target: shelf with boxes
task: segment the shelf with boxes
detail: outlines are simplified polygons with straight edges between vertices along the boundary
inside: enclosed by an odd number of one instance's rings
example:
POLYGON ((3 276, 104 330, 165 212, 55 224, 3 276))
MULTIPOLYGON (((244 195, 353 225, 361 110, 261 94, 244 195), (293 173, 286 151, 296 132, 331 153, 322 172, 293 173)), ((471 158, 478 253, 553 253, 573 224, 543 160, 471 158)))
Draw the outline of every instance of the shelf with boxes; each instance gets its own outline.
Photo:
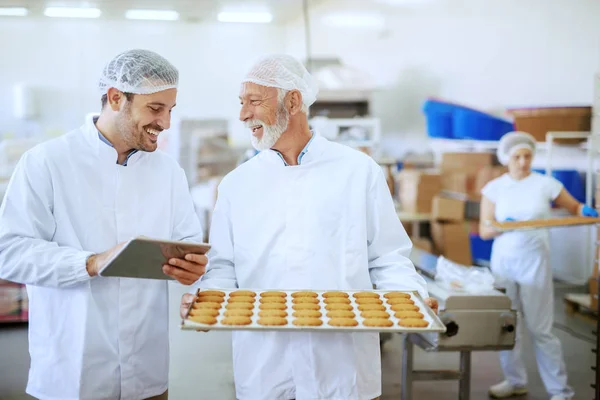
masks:
POLYGON ((24 322, 28 320, 28 300, 25 286, 7 281, 0 280, 0 323, 7 323, 24 322))

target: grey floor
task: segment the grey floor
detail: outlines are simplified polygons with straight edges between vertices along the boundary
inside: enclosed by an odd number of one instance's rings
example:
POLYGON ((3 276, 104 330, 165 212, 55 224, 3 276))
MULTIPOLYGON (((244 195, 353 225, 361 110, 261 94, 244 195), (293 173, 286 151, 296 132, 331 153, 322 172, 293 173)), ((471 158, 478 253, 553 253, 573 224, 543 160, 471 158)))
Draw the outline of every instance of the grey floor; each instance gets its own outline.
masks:
MULTIPOLYGON (((177 400, 197 399, 228 400, 235 398, 232 376, 230 336, 222 333, 207 333, 183 332, 176 328, 171 331, 171 359, 170 398, 177 400)), ((594 377, 590 367, 594 361, 592 330, 594 326, 592 322, 580 317, 567 315, 562 300, 564 293, 584 290, 557 283, 555 287, 556 297, 555 332, 562 342, 570 381, 576 392, 576 399, 592 400, 594 396, 590 385, 594 377)), ((15 400, 30 399, 24 392, 29 361, 27 349, 27 325, 0 328, 0 400, 15 400)), ((473 355, 471 393, 471 399, 486 399, 488 387, 502 379, 497 356, 494 352, 480 352, 473 355)), ((383 400, 400 399, 401 365, 401 337, 397 334, 384 346, 383 363, 383 400)), ((457 399, 457 384, 453 382, 416 382, 414 386, 413 399, 457 399)), ((422 369, 432 368, 452 369, 458 366, 458 356, 454 354, 427 353, 415 350, 415 368, 422 369)), ((536 369, 531 343, 528 339, 524 345, 530 379, 529 394, 525 399, 534 400, 548 399, 536 369)), ((170 293, 172 305, 176 310, 182 289, 174 284, 170 293)), ((172 327, 177 327, 178 315, 171 315, 172 327)))

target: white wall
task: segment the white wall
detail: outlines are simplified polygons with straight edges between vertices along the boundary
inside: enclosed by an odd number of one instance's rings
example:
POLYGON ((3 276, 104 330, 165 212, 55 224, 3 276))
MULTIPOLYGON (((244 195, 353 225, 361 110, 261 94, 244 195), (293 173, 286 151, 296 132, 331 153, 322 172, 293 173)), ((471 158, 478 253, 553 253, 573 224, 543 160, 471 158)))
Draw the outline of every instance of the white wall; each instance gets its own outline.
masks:
MULTIPOLYGON (((383 87, 375 97, 374 114, 382 118, 382 128, 390 143, 396 143, 398 152, 412 143, 425 146, 424 121, 420 108, 426 97, 432 94, 498 113, 509 107, 568 104, 592 104, 594 74, 600 67, 600 2, 593 0, 452 0, 412 1, 422 6, 382 7, 374 0, 369 2, 329 1, 311 12, 311 48, 314 57, 330 56, 339 57, 346 64, 366 71, 383 87), (367 14, 378 11, 386 20, 385 29, 333 28, 324 25, 323 17, 340 9, 353 8, 367 14)), ((287 51, 299 57, 305 57, 304 23, 299 19, 288 28, 287 51)))
POLYGON ((0 21, 0 123, 0 134, 21 132, 25 124, 13 118, 12 87, 16 82, 25 82, 33 86, 42 104, 41 121, 43 132, 58 134, 80 126, 86 113, 100 110, 100 98, 95 85, 103 65, 119 52, 131 48, 144 48, 158 52, 180 69, 180 88, 174 116, 195 118, 204 117, 232 118, 239 113, 238 91, 240 78, 256 56, 263 52, 281 52, 284 47, 283 27, 267 25, 196 24, 155 22, 56 20, 42 18, 4 19, 0 21))

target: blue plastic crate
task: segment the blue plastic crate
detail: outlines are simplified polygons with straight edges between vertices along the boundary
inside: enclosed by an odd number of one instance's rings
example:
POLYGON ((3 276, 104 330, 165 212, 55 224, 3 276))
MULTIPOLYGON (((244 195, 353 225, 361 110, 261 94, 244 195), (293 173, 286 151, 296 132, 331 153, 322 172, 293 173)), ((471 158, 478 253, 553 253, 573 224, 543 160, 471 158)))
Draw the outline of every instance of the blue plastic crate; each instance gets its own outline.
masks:
POLYGON ((490 261, 491 259, 492 246, 494 239, 486 240, 482 239, 479 235, 472 233, 470 235, 470 241, 472 256, 473 260, 481 260, 490 261))
POLYGON ((514 130, 514 124, 503 119, 484 113, 472 110, 465 109, 455 110, 453 117, 453 133, 455 138, 494 141, 500 140, 503 135, 514 130))
POLYGON ((453 131, 453 122, 452 124, 454 107, 452 104, 436 100, 430 99, 423 104, 423 111, 426 117, 427 131, 429 137, 442 138, 450 139, 454 138, 453 131))

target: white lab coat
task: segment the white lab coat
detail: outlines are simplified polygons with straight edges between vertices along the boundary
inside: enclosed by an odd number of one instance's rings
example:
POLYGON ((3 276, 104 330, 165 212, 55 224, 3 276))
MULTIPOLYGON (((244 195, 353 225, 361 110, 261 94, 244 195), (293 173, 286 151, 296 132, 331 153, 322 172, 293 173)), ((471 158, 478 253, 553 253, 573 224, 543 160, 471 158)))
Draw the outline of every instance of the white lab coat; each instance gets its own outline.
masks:
MULTIPOLYGON (((278 154, 271 150, 263 151, 225 177, 220 186, 210 233, 212 247, 208 269, 200 283, 201 287, 273 289, 372 289, 374 284, 380 289, 418 290, 422 296, 427 296, 426 285, 408 258, 411 248, 411 243, 398 218, 381 168, 369 157, 352 149, 316 136, 298 166, 285 166, 278 154)), ((241 400, 284 400, 291 399, 366 400, 381 396, 381 368, 378 333, 295 333, 237 331, 233 336, 234 372, 237 397, 241 400)))
MULTIPOLYGON (((530 231, 504 233, 495 239, 492 251, 491 268, 499 283, 506 287, 506 293, 519 313, 519 321, 514 350, 500 352, 500 360, 506 379, 515 386, 527 386, 527 375, 521 352, 522 330, 524 324, 531 334, 533 339, 539 371, 549 395, 562 395, 570 399, 574 392, 568 385, 565 365, 563 359, 560 341, 552 332, 554 305, 552 273, 549 262, 549 239, 547 230, 534 230, 530 231)), ((559 194, 563 187, 561 183, 554 178, 533 173, 524 179, 516 182, 506 174, 490 182, 482 191, 483 195, 495 204, 495 218, 500 221, 510 218, 521 220, 543 219, 550 217, 550 204, 559 194)))
POLYGON ((141 399, 161 394, 168 388, 168 304, 167 283, 163 281, 94 277, 90 278, 86 270, 86 259, 90 254, 102 252, 137 235, 166 239, 201 241, 201 230, 192 203, 184 172, 173 159, 161 152, 138 152, 131 156, 126 167, 116 164, 117 152, 98 138, 98 132, 90 117, 81 128, 37 146, 23 155, 13 175, 0 211, 0 278, 27 284, 29 299, 29 341, 31 361, 27 393, 43 400, 99 399, 141 399))

